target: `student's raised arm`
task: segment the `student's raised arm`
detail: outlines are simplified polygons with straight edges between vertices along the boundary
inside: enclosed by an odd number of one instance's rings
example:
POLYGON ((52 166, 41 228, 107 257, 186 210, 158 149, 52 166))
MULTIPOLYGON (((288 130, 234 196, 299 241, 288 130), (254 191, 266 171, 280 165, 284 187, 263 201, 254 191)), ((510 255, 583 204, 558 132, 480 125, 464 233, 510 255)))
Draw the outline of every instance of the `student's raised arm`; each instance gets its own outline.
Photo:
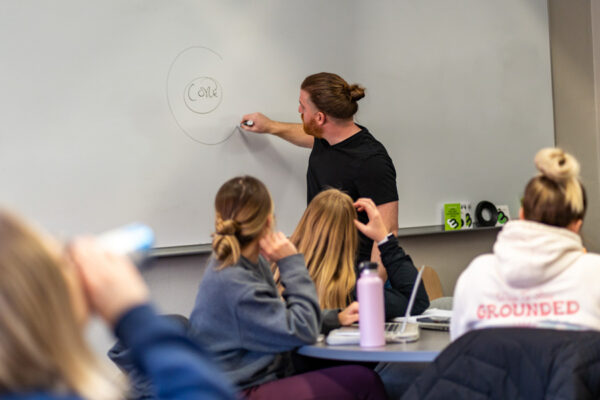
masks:
MULTIPOLYGON (((394 236, 388 236, 390 230, 387 228, 379 209, 372 200, 361 198, 356 201, 355 205, 359 211, 366 211, 369 219, 368 225, 355 221, 356 227, 374 242, 381 254, 381 259, 392 287, 385 289, 385 303, 386 319, 402 316, 405 312, 417 273, 416 269, 410 256, 398 245, 398 239, 394 236)), ((422 313, 429 305, 429 298, 422 283, 417 292, 416 302, 413 308, 413 315, 422 313)))
POLYGON ((279 137, 291 143, 301 147, 309 148, 313 148, 314 139, 313 137, 305 133, 301 124, 293 123, 288 123, 276 121, 270 119, 261 113, 256 112, 254 113, 244 115, 240 123, 241 128, 247 131, 258 133, 268 133, 279 137))
POLYGON ((244 328, 239 330, 244 350, 268 353, 289 351, 296 347, 316 342, 320 331, 321 319, 319 303, 315 287, 306 267, 303 255, 298 253, 294 245, 280 232, 268 234, 260 239, 261 255, 269 262, 276 262, 281 275, 281 281, 285 288, 281 296, 268 281, 256 274, 246 275, 251 284, 243 291, 232 291, 232 296, 238 296, 235 301, 237 325, 244 328))
POLYGON ((180 326, 159 316, 149 302, 149 291, 138 270, 126 257, 105 252, 93 239, 77 239, 69 248, 70 258, 77 268, 82 284, 82 288, 90 308, 101 316, 114 330, 116 335, 132 352, 132 358, 136 367, 145 374, 155 387, 158 398, 185 400, 199 399, 216 400, 232 400, 236 398, 234 389, 224 376, 215 367, 210 356, 195 342, 188 337, 180 326))

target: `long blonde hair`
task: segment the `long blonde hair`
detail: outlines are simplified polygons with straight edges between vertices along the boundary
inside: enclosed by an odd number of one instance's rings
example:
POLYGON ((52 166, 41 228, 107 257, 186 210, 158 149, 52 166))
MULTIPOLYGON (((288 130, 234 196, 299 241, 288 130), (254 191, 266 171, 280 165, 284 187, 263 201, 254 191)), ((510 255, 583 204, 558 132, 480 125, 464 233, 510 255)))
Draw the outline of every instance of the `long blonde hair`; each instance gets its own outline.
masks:
POLYGON ((566 227, 572 222, 584 218, 587 205, 585 190, 579 179, 580 165, 574 157, 558 148, 546 148, 539 151, 535 157, 534 162, 540 173, 529 181, 526 187, 522 205, 525 219, 560 227, 566 227))
POLYGON ((121 392, 109 379, 85 341, 81 324, 76 315, 73 299, 65 276, 67 266, 56 249, 52 249, 45 240, 17 217, 0 210, 0 394, 36 391, 44 391, 58 393, 75 393, 86 399, 103 399, 121 397, 121 392))
POLYGON ((348 195, 336 189, 328 189, 316 195, 308 206, 290 240, 304 256, 309 273, 316 286, 321 309, 344 308, 349 304, 351 292, 355 285, 356 279, 354 268, 358 243, 358 237, 357 230, 353 222, 357 216, 352 200, 348 195))
POLYGON ((263 233, 269 216, 273 213, 273 205, 270 195, 265 185, 259 180, 250 176, 234 177, 222 185, 215 198, 215 205, 216 217, 212 245, 215 256, 221 263, 220 267, 223 268, 234 264, 238 261, 245 246, 252 242, 263 233))

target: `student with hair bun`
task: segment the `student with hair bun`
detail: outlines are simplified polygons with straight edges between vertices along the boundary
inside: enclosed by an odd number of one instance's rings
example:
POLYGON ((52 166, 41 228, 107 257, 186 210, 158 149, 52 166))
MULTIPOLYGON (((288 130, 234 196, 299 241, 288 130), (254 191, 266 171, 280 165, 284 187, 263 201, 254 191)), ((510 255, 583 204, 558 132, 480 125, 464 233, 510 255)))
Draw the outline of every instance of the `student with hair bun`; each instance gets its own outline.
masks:
POLYGON ((321 317, 316 290, 306 268, 303 256, 297 252, 296 247, 280 232, 274 232, 273 204, 269 193, 263 183, 253 177, 243 176, 231 179, 221 186, 215 198, 215 232, 213 236, 213 254, 206 268, 190 319, 193 335, 205 346, 211 350, 229 379, 239 387, 242 396, 249 399, 281 398, 286 399, 385 399, 385 393, 380 378, 372 371, 362 366, 343 366, 314 371, 295 375, 290 352, 297 347, 316 342, 319 333, 321 317), (270 262, 276 263, 285 289, 280 297, 270 269, 270 262))
MULTIPOLYGON (((395 167, 385 148, 366 128, 355 123, 354 116, 358 109, 358 101, 365 96, 365 89, 357 84, 349 84, 337 74, 322 72, 306 77, 301 86, 298 109, 303 124, 287 123, 274 121, 259 113, 246 114, 242 117, 241 126, 245 130, 258 133, 268 133, 282 138, 296 145, 312 149, 309 159, 307 174, 307 205, 320 192, 329 188, 336 188, 349 194, 353 201, 363 198, 369 198, 374 201, 381 214, 389 232, 398 232, 398 197, 395 167)), ((360 232, 358 261, 371 260, 378 260, 379 254, 377 244, 360 232)), ((364 223, 367 221, 366 213, 360 211, 359 220, 364 223)), ((385 270, 380 268, 380 274, 385 278, 385 270)))
POLYGON ((600 330, 600 292, 596 285, 600 277, 600 255, 586 253, 579 235, 586 209, 586 196, 584 188, 578 179, 579 165, 574 157, 558 148, 547 148, 538 152, 534 162, 540 173, 530 180, 525 189, 519 220, 508 222, 499 234, 492 253, 477 257, 461 275, 455 288, 453 313, 451 325, 451 335, 454 340, 469 330, 492 327, 521 326, 553 328, 593 329, 600 330))

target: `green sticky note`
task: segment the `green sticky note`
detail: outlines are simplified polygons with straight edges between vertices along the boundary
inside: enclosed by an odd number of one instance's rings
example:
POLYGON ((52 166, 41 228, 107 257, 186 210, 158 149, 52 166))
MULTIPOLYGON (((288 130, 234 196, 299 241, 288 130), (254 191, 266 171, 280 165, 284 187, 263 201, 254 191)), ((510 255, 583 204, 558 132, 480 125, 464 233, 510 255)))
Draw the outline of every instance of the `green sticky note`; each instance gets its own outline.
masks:
POLYGON ((444 205, 444 228, 446 231, 453 230, 457 230, 461 229, 462 225, 461 216, 461 203, 449 203, 444 205))

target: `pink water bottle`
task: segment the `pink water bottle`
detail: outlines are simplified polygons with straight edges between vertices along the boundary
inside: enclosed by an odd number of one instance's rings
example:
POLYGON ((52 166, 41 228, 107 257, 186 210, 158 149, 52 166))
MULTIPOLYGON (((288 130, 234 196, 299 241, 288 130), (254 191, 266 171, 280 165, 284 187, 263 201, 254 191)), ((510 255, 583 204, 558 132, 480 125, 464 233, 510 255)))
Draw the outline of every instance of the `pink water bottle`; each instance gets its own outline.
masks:
POLYGON ((357 294, 359 305, 359 316, 360 346, 365 347, 376 347, 385 345, 384 327, 385 323, 384 314, 384 304, 383 283, 377 272, 377 263, 365 261, 359 264, 360 277, 357 282, 357 294))

